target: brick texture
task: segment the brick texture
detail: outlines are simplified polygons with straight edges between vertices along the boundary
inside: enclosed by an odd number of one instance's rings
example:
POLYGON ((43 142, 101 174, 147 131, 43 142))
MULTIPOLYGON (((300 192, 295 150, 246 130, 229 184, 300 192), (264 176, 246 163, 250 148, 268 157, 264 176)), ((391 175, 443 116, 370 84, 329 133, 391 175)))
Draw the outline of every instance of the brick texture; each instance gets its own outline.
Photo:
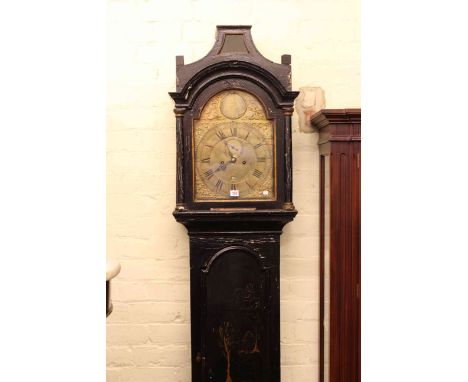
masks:
MULTIPOLYGON (((108 33, 107 183, 108 257, 117 259, 122 265, 122 272, 113 282, 114 311, 107 321, 107 382, 190 382, 190 324, 188 239, 185 229, 170 216, 175 203, 175 126, 172 101, 166 92, 175 90, 175 55, 184 55, 187 64, 207 54, 214 41, 215 26, 219 24, 251 24, 254 41, 265 56, 279 63, 282 54, 292 54, 293 89, 308 86, 320 86, 324 91, 328 108, 360 107, 360 57, 359 0, 233 1, 219 2, 204 0, 163 2, 155 0, 117 0, 108 2, 108 33)), ((294 200, 300 215, 286 227, 282 236, 281 283, 281 346, 282 380, 286 382, 318 381, 318 197, 318 164, 317 135, 299 132, 297 113, 293 118, 294 200)))

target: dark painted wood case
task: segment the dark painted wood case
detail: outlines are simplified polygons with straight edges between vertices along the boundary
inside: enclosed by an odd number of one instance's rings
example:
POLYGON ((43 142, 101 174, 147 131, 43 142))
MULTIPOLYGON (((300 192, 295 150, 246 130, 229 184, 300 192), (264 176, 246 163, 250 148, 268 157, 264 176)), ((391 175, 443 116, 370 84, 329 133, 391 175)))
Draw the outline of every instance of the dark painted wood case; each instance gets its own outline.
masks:
POLYGON ((249 26, 218 26, 215 45, 206 57, 185 66, 183 55, 176 58, 177 88, 169 94, 175 102, 177 159, 175 219, 187 228, 190 242, 192 382, 214 381, 219 382, 280 382, 279 279, 280 237, 284 225, 291 221, 297 213, 292 200, 291 118, 294 100, 298 93, 291 90, 291 77, 290 56, 283 55, 281 64, 274 63, 261 55, 253 43, 249 26), (238 203, 213 201, 200 203, 194 200, 193 175, 192 131, 195 119, 211 96, 227 89, 247 90, 261 100, 276 129, 276 168, 277 192, 275 201, 247 201, 238 203))
POLYGON ((320 163, 320 277, 320 382, 360 382, 360 200, 361 124, 360 109, 324 109, 312 118, 312 126, 319 131, 320 163), (328 338, 328 346, 324 341, 328 338))
POLYGON ((235 217, 233 222, 219 221, 226 219, 216 212, 200 217, 196 223, 185 221, 189 231, 190 240, 191 298, 192 381, 250 381, 254 382, 280 381, 280 336, 279 287, 280 236, 284 225, 294 217, 294 211, 279 215, 269 211, 261 215, 246 212, 235 217))

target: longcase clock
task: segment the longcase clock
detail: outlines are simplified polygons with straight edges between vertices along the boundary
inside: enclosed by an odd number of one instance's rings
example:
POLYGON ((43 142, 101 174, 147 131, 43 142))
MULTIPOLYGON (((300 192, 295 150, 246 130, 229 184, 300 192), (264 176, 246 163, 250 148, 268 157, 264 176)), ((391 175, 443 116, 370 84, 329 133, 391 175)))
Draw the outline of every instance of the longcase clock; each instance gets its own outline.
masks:
POLYGON ((292 220, 297 213, 292 200, 291 118, 294 100, 298 93, 291 90, 291 63, 289 55, 282 55, 280 64, 274 63, 262 56, 253 43, 249 26, 218 26, 215 44, 206 57, 185 66, 183 56, 176 56, 176 91, 169 94, 175 102, 177 157, 176 198, 175 219, 187 228, 190 240, 191 331, 192 382, 280 382, 279 285, 280 236, 284 225, 292 220))

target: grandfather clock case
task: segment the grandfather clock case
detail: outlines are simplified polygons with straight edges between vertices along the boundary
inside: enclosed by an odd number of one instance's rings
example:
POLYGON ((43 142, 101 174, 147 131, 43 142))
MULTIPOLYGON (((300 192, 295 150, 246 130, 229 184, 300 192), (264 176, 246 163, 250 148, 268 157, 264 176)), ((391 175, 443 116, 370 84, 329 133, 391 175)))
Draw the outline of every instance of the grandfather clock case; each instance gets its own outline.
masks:
POLYGON ((274 63, 261 55, 253 43, 249 26, 218 26, 214 46, 204 58, 186 65, 183 56, 176 56, 176 91, 169 93, 175 104, 177 159, 175 219, 187 228, 190 242, 191 352, 193 382, 280 382, 279 280, 280 236, 284 225, 291 221, 297 213, 293 205, 292 194, 291 117, 293 111, 293 103, 298 93, 291 90, 291 60, 289 55, 283 55, 280 63, 274 63))
POLYGON ((361 156, 361 109, 323 109, 312 118, 312 125, 319 133, 320 169, 320 366, 320 382, 360 382, 360 178, 361 156))

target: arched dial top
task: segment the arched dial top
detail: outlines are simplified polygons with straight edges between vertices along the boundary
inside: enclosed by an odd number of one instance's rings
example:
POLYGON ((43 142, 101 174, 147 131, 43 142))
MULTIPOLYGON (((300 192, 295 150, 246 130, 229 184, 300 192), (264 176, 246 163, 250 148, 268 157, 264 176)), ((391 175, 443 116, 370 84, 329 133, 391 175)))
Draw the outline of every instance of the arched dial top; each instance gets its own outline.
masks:
POLYGON ((273 121, 267 119, 263 106, 255 96, 245 91, 237 90, 226 90, 215 95, 207 102, 202 111, 199 119, 194 121, 193 129, 194 161, 194 201, 253 201, 257 200, 268 201, 276 200, 276 192, 274 172, 275 166, 275 135, 273 121))

